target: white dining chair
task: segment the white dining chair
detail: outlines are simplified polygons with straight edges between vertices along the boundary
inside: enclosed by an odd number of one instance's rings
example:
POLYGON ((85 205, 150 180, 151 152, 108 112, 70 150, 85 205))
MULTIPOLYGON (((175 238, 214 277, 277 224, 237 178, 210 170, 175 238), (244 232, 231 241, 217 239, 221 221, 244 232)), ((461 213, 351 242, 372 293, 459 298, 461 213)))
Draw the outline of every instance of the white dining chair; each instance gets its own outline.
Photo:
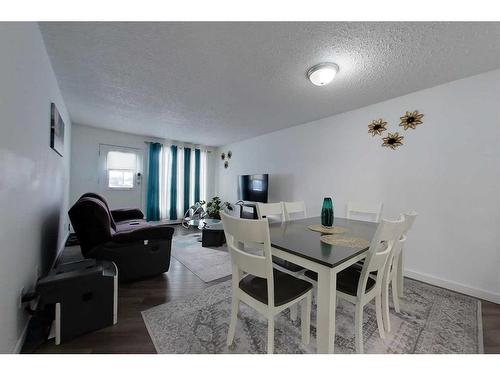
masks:
MULTIPOLYGON (((285 221, 285 202, 273 203, 263 203, 257 202, 257 214, 259 219, 267 218, 275 221, 280 220, 281 222, 285 221)), ((277 257, 271 257, 275 268, 283 272, 289 273, 291 275, 295 277, 301 277, 305 271, 305 268, 282 259, 277 257)), ((290 317, 294 322, 298 317, 298 310, 296 305, 290 307, 290 317)))
POLYGON ((267 353, 274 353, 274 317, 284 310, 295 304, 301 303, 301 320, 302 342, 307 345, 310 339, 310 325, 312 290, 312 284, 304 280, 299 279, 273 268, 268 220, 264 219, 255 220, 241 219, 230 216, 225 213, 221 213, 221 217, 232 264, 232 304, 231 317, 227 339, 228 347, 233 343, 237 321, 237 316, 240 302, 243 302, 265 316, 268 321, 267 353), (252 248, 259 247, 262 251, 261 255, 252 254, 245 251, 247 245, 252 248))
POLYGON ((257 202, 256 206, 257 208, 257 215, 259 219, 267 218, 271 222, 276 222, 276 221, 280 222, 284 221, 284 210, 282 202, 276 203, 263 203, 257 202))
POLYGON ((384 278, 382 290, 382 303, 384 318, 384 327, 387 332, 391 332, 389 304, 389 287, 391 285, 394 309, 398 313, 400 313, 400 300, 403 296, 403 281, 403 269, 402 265, 403 249, 406 242, 408 232, 412 227, 417 215, 418 214, 414 211, 404 214, 405 220, 403 233, 399 242, 394 247, 392 252, 389 257, 384 274, 384 278))
POLYGON ((372 204, 372 205, 349 201, 347 205, 347 219, 359 220, 366 221, 370 221, 378 223, 380 220, 383 207, 383 203, 372 204))
MULTIPOLYGON (((364 306, 375 299, 376 317, 379 334, 382 339, 385 339, 385 335, 382 308, 382 285, 384 270, 386 263, 395 243, 400 239, 404 229, 404 224, 405 220, 402 214, 399 219, 395 221, 391 221, 383 219, 378 226, 375 234, 371 242, 362 268, 355 264, 341 271, 337 275, 337 284, 336 297, 349 301, 355 305, 355 345, 357 353, 363 353, 363 314, 364 306)), ((317 273, 310 271, 306 271, 305 276, 317 287, 317 273)))
POLYGON ((296 215, 298 214, 300 218, 305 218, 307 217, 305 204, 303 201, 297 201, 295 202, 281 202, 283 203, 283 207, 284 221, 288 221, 292 220, 292 215, 296 215))

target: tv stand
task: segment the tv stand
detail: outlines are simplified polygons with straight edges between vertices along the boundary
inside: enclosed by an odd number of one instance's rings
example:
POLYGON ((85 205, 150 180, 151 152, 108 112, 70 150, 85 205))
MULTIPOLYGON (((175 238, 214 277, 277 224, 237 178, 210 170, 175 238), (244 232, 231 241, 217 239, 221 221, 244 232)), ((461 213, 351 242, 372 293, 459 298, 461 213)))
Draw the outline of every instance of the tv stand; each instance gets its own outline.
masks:
POLYGON ((256 203, 250 203, 238 202, 240 203, 236 203, 240 206, 240 218, 247 219, 258 219, 256 203))

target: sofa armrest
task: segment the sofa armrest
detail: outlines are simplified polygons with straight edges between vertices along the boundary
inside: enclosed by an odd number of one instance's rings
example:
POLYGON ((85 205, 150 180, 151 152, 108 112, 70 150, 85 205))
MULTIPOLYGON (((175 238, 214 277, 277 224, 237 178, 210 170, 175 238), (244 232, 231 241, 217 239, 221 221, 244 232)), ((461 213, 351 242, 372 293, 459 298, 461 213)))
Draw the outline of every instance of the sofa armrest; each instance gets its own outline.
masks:
POLYGON ((131 220, 143 219, 144 215, 140 209, 115 209, 117 210, 112 210, 110 211, 113 218, 116 222, 131 220))
POLYGON ((118 243, 126 243, 138 241, 155 240, 171 240, 174 232, 174 228, 166 225, 157 225, 153 226, 139 228, 134 230, 118 232, 112 236, 112 241, 118 243))

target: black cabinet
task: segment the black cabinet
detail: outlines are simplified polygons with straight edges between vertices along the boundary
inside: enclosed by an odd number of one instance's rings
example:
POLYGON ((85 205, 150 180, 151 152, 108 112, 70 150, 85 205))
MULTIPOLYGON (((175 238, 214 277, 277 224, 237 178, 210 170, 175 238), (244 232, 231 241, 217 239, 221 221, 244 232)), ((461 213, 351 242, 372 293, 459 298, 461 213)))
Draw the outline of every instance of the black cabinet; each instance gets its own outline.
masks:
POLYGON ((83 261, 61 264, 38 282, 37 287, 37 293, 40 297, 39 308, 53 310, 54 312, 56 344, 66 341, 81 334, 115 324, 117 320, 117 301, 118 271, 114 263, 107 261, 83 260, 83 261))

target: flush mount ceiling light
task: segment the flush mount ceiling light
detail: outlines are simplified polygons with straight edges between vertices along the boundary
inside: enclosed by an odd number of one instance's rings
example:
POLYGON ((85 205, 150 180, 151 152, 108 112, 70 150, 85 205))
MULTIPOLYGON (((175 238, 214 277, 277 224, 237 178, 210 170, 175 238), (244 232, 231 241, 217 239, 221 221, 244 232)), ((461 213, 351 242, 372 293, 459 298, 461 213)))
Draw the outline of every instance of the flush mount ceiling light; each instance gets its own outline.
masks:
POLYGON ((310 68, 307 72, 307 76, 312 83, 317 86, 322 86, 327 84, 331 82, 339 71, 339 66, 334 63, 320 63, 310 68))

